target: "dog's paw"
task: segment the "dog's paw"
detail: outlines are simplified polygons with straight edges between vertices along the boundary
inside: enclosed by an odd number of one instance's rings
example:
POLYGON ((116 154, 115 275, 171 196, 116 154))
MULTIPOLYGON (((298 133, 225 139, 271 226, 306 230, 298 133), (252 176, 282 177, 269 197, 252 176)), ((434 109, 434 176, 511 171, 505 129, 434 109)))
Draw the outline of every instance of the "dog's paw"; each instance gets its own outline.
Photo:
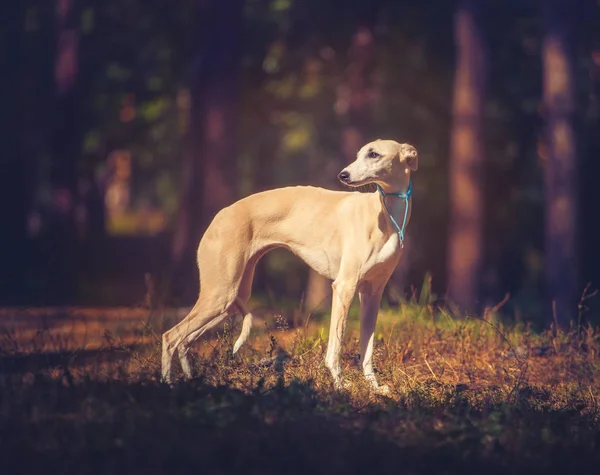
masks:
POLYGON ((174 382, 169 379, 161 378, 159 378, 158 381, 161 385, 165 385, 171 389, 174 389, 176 385, 175 384, 174 382))
POLYGON ((385 385, 380 385, 377 380, 374 374, 370 373, 365 375, 367 381, 370 385, 372 391, 376 394, 383 395, 387 395, 391 392, 389 386, 385 385))
POLYGON ((345 380, 337 379, 339 380, 334 381, 334 388, 336 391, 343 392, 348 391, 350 390, 352 385, 349 381, 345 380))
POLYGON ((390 394, 390 389, 388 385, 381 385, 379 386, 374 388, 374 392, 377 394, 386 396, 390 394))

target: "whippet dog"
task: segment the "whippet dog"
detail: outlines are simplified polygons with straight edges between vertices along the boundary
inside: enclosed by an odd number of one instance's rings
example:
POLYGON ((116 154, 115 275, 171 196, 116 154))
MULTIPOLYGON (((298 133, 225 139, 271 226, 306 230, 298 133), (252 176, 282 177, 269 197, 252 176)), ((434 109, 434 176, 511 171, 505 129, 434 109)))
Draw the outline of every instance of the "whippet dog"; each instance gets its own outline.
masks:
POLYGON ((411 215, 411 172, 418 170, 418 156, 415 147, 390 140, 377 140, 364 146, 358 151, 356 160, 339 173, 338 180, 351 187, 375 183, 378 191, 370 193, 335 191, 309 186, 292 186, 253 194, 221 210, 214 218, 200 241, 197 256, 201 287, 198 299, 186 318, 162 335, 162 377, 164 382, 171 382, 171 369, 174 352, 178 352, 183 372, 187 378, 191 377, 191 368, 187 355, 190 344, 230 315, 243 314, 242 331, 232 350, 236 353, 248 338, 252 324, 252 315, 246 304, 250 296, 255 267, 259 259, 270 250, 280 247, 289 249, 317 272, 333 281, 331 320, 325 363, 330 371, 336 388, 342 387, 340 359, 341 347, 349 309, 356 291, 360 300, 360 362, 365 376, 375 390, 388 393, 388 386, 379 386, 373 368, 374 331, 381 299, 384 288, 403 253, 404 232, 411 215))

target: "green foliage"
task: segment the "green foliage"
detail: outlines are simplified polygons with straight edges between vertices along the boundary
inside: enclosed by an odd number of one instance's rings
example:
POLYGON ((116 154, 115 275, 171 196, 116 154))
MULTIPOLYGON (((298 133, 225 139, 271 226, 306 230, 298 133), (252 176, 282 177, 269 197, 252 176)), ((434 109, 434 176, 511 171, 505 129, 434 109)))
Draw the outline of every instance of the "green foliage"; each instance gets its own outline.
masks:
POLYGON ((180 163, 187 120, 187 103, 181 99, 189 88, 186 64, 191 63, 193 30, 193 1, 186 1, 173 4, 160 0, 145 2, 130 0, 125 2, 91 2, 82 10, 81 31, 85 35, 81 48, 81 55, 93 57, 93 61, 81 61, 80 83, 86 99, 81 105, 86 122, 82 150, 84 159, 98 168, 103 168, 108 154, 119 147, 128 150, 132 153, 134 202, 150 202, 166 211, 172 217, 179 197, 175 184, 179 179, 180 163))

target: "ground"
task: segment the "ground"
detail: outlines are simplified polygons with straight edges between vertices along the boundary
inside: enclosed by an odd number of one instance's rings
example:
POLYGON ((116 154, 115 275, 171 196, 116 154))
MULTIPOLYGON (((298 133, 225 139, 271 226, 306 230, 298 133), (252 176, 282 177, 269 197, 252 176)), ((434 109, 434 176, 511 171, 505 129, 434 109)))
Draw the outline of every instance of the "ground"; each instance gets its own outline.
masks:
POLYGON ((479 473, 597 473, 600 456, 600 370, 598 329, 582 327, 556 333, 551 330, 536 333, 523 323, 503 324, 492 312, 480 317, 460 315, 412 300, 380 313, 375 358, 379 379, 391 388, 390 396, 373 395, 362 379, 355 360, 358 352, 356 309, 352 311, 344 348, 344 375, 350 383, 348 391, 335 392, 323 361, 326 348, 327 318, 264 312, 256 319, 250 343, 234 356, 230 353, 240 324, 233 320, 195 345, 193 359, 197 377, 185 383, 176 364, 177 383, 172 388, 158 381, 161 332, 183 316, 187 309, 149 312, 145 309, 0 309, 0 459, 3 473, 125 473, 129 474, 180 473, 479 473))

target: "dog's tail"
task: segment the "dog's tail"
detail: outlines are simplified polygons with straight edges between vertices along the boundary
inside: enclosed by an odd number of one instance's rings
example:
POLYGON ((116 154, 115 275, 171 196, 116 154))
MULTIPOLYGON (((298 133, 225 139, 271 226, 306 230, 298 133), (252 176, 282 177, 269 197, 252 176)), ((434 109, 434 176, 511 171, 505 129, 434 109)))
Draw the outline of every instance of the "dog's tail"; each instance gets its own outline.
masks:
POLYGON ((242 324, 242 329, 240 335, 234 345, 233 354, 235 354, 247 340, 250 334, 252 326, 252 321, 253 317, 251 313, 238 296, 236 299, 236 303, 239 308, 244 316, 242 324))

